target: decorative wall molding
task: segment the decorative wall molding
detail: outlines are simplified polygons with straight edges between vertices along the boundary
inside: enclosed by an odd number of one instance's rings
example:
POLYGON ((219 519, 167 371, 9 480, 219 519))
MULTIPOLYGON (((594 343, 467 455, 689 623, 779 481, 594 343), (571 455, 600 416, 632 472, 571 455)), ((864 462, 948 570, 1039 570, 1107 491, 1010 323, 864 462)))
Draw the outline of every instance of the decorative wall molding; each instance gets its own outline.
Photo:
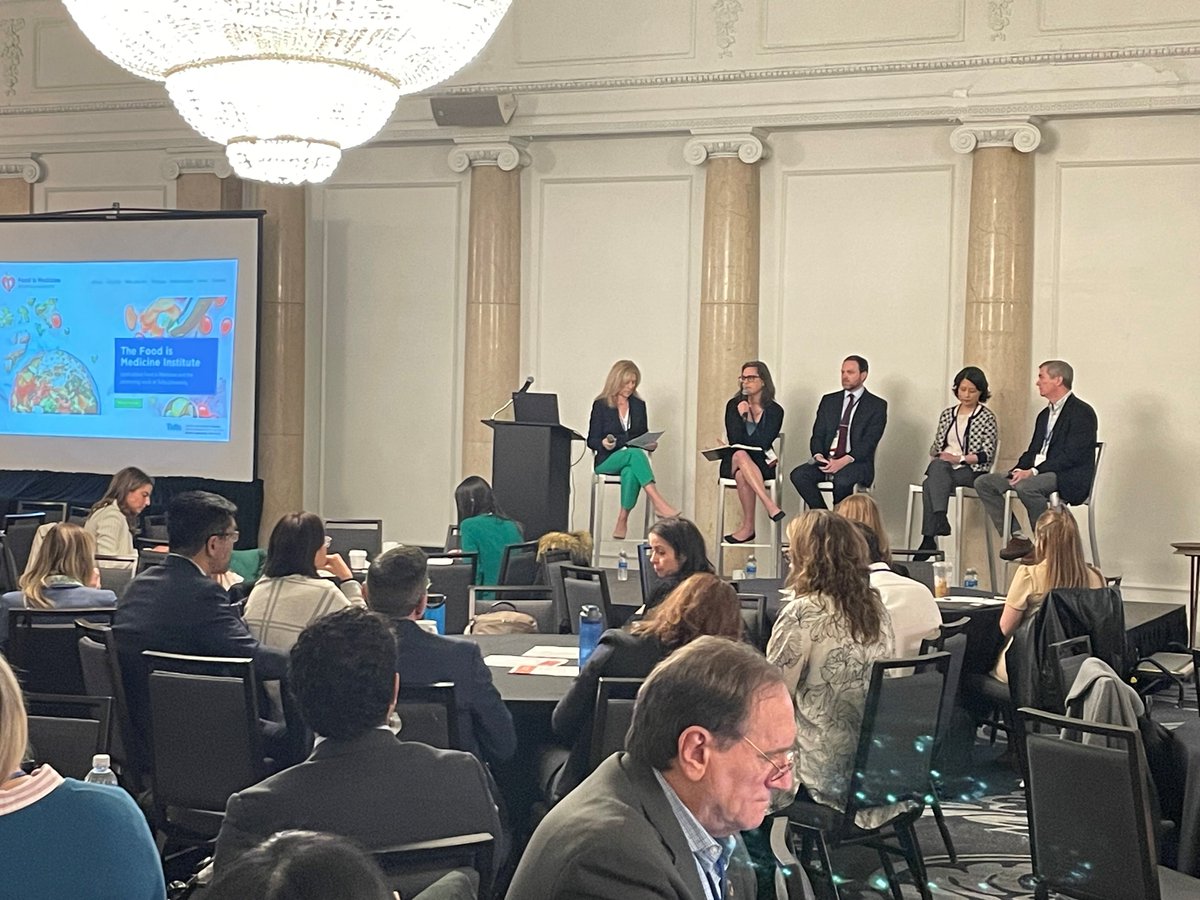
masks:
POLYGON ((163 178, 168 181, 177 180, 182 174, 213 174, 222 179, 230 177, 233 173, 232 167, 223 151, 217 150, 203 149, 199 150, 168 150, 160 169, 163 178))
POLYGON ((97 100, 97 101, 45 104, 15 105, 0 107, 0 116, 20 116, 77 114, 142 111, 174 110, 173 106, 169 100, 97 100))
POLYGON ((741 0, 712 0, 712 6, 716 27, 716 41, 719 57, 732 57, 732 47, 736 40, 736 28, 740 14, 743 8, 741 0))
POLYGON ((489 138, 455 138, 456 146, 450 152, 447 163, 454 172, 461 173, 474 166, 496 166, 507 172, 530 164, 531 159, 526 150, 529 142, 525 139, 498 137, 494 136, 489 138))
POLYGON ((15 94, 19 79, 20 65, 23 54, 21 43, 21 33, 25 26, 25 18, 0 18, 0 80, 5 84, 5 93, 10 96, 15 94))
POLYGON ((992 32, 991 39, 995 41, 1006 41, 1005 30, 1010 23, 1013 0, 988 0, 988 23, 992 32))
POLYGON ((20 178, 28 184, 38 183, 44 176, 44 170, 39 160, 32 155, 28 156, 0 158, 0 179, 7 179, 20 178))
POLYGON ((686 162, 692 165, 701 165, 710 158, 735 156, 745 163, 752 164, 769 157, 769 149, 765 143, 767 132, 756 127, 734 133, 716 133, 701 129, 693 130, 694 137, 685 144, 683 156, 686 162))
POLYGON ((950 136, 950 145, 955 152, 968 154, 981 147, 1011 147, 1023 153, 1031 153, 1040 145, 1042 137, 1040 129, 1028 119, 997 120, 993 119, 971 119, 953 130, 950 136))

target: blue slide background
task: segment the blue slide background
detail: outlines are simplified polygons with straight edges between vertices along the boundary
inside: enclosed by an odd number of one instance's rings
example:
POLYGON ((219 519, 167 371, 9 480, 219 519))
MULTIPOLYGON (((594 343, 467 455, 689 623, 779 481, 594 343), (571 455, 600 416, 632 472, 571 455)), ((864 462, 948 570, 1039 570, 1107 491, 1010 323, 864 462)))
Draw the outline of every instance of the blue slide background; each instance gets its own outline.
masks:
POLYGON ((237 259, 75 262, 0 262, 0 434, 225 442, 229 440, 229 410, 236 322, 237 259))

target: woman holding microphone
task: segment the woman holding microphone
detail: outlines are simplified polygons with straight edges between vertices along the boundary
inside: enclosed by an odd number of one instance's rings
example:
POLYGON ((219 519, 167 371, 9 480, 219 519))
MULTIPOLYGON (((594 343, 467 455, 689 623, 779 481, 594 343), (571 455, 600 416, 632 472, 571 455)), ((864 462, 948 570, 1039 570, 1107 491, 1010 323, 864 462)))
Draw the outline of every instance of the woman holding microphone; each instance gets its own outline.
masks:
POLYGON ((599 474, 619 475, 621 480, 620 511, 614 525, 613 540, 622 540, 626 537, 629 513, 636 504, 639 490, 644 490, 658 517, 673 517, 679 514, 663 497, 656 485, 648 454, 656 449, 657 443, 648 444, 644 448, 628 446, 630 441, 648 432, 646 404, 635 392, 640 382, 640 370, 631 360, 618 360, 611 368, 602 391, 593 403, 586 445, 595 452, 594 471, 599 474))
POLYGON ((769 369, 763 361, 753 360, 742 365, 738 392, 726 403, 725 418, 727 441, 731 445, 723 455, 719 477, 734 480, 742 512, 742 523, 735 531, 722 537, 726 543, 747 543, 755 539, 755 501, 760 499, 772 521, 780 521, 785 513, 772 499, 765 486, 765 479, 776 478, 777 459, 771 449, 782 428, 784 410, 775 400, 775 387, 769 369), (760 448, 762 453, 733 448, 738 444, 760 448))

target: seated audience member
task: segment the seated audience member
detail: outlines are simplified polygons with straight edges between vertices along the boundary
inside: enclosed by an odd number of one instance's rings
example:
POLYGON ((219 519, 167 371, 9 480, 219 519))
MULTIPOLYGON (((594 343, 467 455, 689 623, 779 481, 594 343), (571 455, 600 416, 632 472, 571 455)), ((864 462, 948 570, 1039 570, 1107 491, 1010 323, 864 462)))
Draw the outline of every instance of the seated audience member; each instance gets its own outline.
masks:
POLYGON ((428 583, 426 554, 418 547, 400 545, 376 557, 368 570, 366 595, 368 606, 389 619, 395 626, 397 649, 395 668, 403 684, 416 685, 450 682, 454 684, 460 736, 465 748, 485 762, 500 763, 512 758, 517 742, 512 716, 495 687, 478 645, 466 640, 425 632, 416 624, 426 610, 428 583))
POLYGON ((706 635, 679 649, 653 670, 640 691, 624 753, 614 754, 549 812, 537 828, 516 871, 508 896, 512 900, 573 900, 580 897, 620 899, 628 897, 685 900, 755 896, 755 877, 745 858, 738 832, 760 826, 776 791, 791 788, 795 728, 791 701, 780 672, 749 645, 706 635))
POLYGON ((396 644, 387 620, 375 613, 354 606, 319 619, 302 632, 292 649, 288 678, 302 717, 318 738, 308 759, 230 797, 216 844, 215 871, 219 878, 241 856, 270 835, 291 828, 328 832, 355 840, 368 850, 480 832, 500 837, 500 826, 483 767, 472 755, 399 739, 385 726, 395 706, 399 680, 395 670, 396 644))
POLYGON ((66 608, 113 607, 117 602, 113 591, 100 589, 99 573, 95 566, 95 543, 91 535, 78 525, 60 521, 49 528, 38 556, 20 579, 20 590, 0 595, 0 646, 7 640, 8 624, 7 610, 15 608, 45 609, 66 608))
POLYGON ((886 563, 893 572, 903 576, 908 576, 908 568, 894 562, 887 533, 878 504, 870 494, 860 493, 848 496, 836 504, 834 511, 839 515, 853 522, 865 524, 876 534, 882 555, 882 561, 886 563))
POLYGON ((147 672, 141 653, 145 650, 215 657, 251 657, 258 677, 275 680, 285 675, 287 656, 260 643, 230 605, 228 595, 211 576, 226 571, 237 537, 236 508, 229 500, 209 492, 191 491, 176 495, 167 510, 170 552, 161 565, 150 567, 130 582, 114 615, 113 633, 118 650, 131 718, 136 731, 144 738, 149 715, 147 672))
POLYGON ((110 897, 125 900, 163 900, 166 895, 163 871, 156 847, 145 819, 130 795, 118 787, 85 783, 59 775, 50 765, 42 765, 26 776, 20 769, 28 739, 28 723, 21 690, 7 662, 0 656, 0 848, 0 896, 30 900, 60 900, 73 897, 110 897))
POLYGON ((931 591, 922 583, 894 573, 884 560, 876 533, 863 522, 854 523, 867 544, 869 563, 869 576, 871 587, 878 591, 892 621, 895 657, 911 657, 920 655, 921 641, 938 637, 942 619, 939 608, 931 591))
MULTIPOLYGON (((867 546, 855 525, 841 516, 824 510, 810 510, 788 524, 791 566, 786 585, 790 597, 779 613, 768 646, 766 659, 780 667, 785 683, 794 695, 797 739, 797 771, 801 795, 838 810, 844 810, 853 761, 856 753, 873 662, 894 656, 891 619, 877 591, 871 586, 867 573, 867 546)), ((856 820, 861 827, 874 827, 894 815, 890 809, 871 809, 859 813, 856 820)))
POLYGON ((480 476, 470 476, 457 486, 455 495, 460 535, 460 551, 478 553, 476 584, 498 584, 505 546, 523 541, 521 525, 506 516, 497 503, 491 485, 480 476))
POLYGON ((648 613, 663 601, 676 587, 693 574, 715 572, 714 568, 709 560, 703 535, 692 521, 682 517, 674 517, 660 520, 651 526, 647 540, 649 547, 649 558, 658 581, 645 603, 644 612, 648 613))
POLYGON ((282 516, 270 535, 263 575, 255 584, 246 602, 244 618, 252 634, 264 645, 283 651, 290 650, 300 632, 315 619, 348 606, 363 604, 361 587, 340 555, 328 553, 324 524, 318 515, 308 512, 297 512, 282 516), (319 570, 328 570, 334 578, 333 582, 317 576, 319 570))
POLYGON ((550 791, 554 797, 561 797, 577 786, 587 774, 597 689, 600 678, 646 678, 655 666, 675 650, 705 634, 739 640, 742 631, 740 606, 735 590, 715 575, 702 573, 690 576, 644 618, 625 629, 608 629, 601 637, 593 653, 566 695, 559 701, 553 713, 552 724, 555 736, 571 745, 571 752, 550 791))
POLYGON ((1013 635, 1027 617, 1033 615, 1040 606, 1047 592, 1061 588, 1101 588, 1106 585, 1102 573, 1085 562, 1079 531, 1073 514, 1065 507, 1053 507, 1046 510, 1036 522, 1034 555, 1038 561, 1033 565, 1018 566, 1009 589, 999 623, 1000 629, 1007 639, 991 675, 1006 684, 1008 677, 1005 657, 1013 635))
POLYGON ((153 479, 140 469, 132 466, 121 470, 114 475, 105 493, 93 507, 83 526, 96 540, 97 553, 104 555, 131 556, 136 555, 134 540, 138 518, 150 502, 154 484, 153 479))

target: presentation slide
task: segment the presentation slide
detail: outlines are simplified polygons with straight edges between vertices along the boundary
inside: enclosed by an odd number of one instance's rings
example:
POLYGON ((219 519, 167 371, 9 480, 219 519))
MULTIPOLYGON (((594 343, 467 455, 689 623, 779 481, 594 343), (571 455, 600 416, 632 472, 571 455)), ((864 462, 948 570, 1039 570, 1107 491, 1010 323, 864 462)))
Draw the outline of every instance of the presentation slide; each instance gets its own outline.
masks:
POLYGON ((237 259, 22 263, 0 260, 0 343, 4 361, 0 392, 10 400, 0 411, 0 432, 15 435, 228 442, 230 435, 229 404, 236 308, 237 259))

